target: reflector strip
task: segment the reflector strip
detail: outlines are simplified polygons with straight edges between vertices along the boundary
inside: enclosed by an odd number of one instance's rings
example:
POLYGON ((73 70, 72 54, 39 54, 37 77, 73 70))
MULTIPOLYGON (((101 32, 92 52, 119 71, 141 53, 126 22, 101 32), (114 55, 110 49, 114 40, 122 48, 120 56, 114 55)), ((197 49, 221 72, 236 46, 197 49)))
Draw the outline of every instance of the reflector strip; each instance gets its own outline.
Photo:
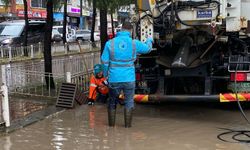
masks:
MULTIPOLYGON (((237 101, 236 96, 236 94, 230 93, 226 94, 220 94, 220 102, 232 102, 237 101)), ((250 101, 250 93, 240 93, 238 94, 237 94, 239 101, 250 101)))
POLYGON ((247 81, 250 81, 250 73, 247 73, 247 81))
POLYGON ((134 97, 134 101, 137 102, 148 102, 148 95, 135 95, 134 97))

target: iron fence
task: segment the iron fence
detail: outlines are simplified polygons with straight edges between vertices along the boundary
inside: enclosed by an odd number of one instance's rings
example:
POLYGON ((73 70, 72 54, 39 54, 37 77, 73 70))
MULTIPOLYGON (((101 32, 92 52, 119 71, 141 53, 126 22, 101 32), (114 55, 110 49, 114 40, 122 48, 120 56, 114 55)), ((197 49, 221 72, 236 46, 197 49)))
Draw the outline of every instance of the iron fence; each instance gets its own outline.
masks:
MULTIPOLYGON (((3 62, 9 62, 17 60, 24 60, 38 58, 42 58, 43 56, 44 44, 39 42, 39 43, 27 46, 17 46, 13 47, 7 46, 1 46, 0 49, 0 63, 3 62)), ((52 43, 51 51, 52 55, 53 56, 69 54, 82 52, 93 51, 94 49, 91 42, 87 41, 88 42, 79 42, 81 43, 76 42, 66 43, 67 44, 59 43, 52 43)), ((97 48, 101 47, 99 42, 96 42, 97 48)))
POLYGON ((94 51, 92 52, 88 52, 77 55, 58 58, 53 59, 52 64, 52 70, 53 70, 52 74, 48 74, 44 72, 44 61, 34 61, 27 63, 22 62, 13 64, 3 65, 1 70, 5 72, 2 75, 2 80, 8 87, 9 93, 14 94, 18 94, 34 96, 56 97, 58 93, 59 88, 62 82, 66 82, 66 73, 69 72, 71 73, 71 82, 77 84, 78 88, 82 91, 87 92, 88 88, 89 76, 93 71, 93 67, 95 63, 100 63, 100 51, 94 51), (55 83, 55 89, 51 89, 50 87, 46 87, 45 77, 48 77, 50 79, 46 82, 51 82, 52 75, 55 83))

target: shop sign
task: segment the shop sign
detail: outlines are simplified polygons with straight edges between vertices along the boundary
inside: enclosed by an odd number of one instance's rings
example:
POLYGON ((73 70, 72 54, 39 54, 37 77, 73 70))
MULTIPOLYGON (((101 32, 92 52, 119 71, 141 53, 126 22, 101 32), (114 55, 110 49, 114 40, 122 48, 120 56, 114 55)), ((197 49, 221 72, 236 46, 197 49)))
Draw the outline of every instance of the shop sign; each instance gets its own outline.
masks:
MULTIPOLYGON (((28 17, 31 18, 46 18, 47 16, 47 15, 46 11, 38 11, 30 10, 32 11, 28 11, 28 17)), ((20 17, 24 17, 24 10, 17 10, 17 15, 20 17)))
MULTIPOLYGON (((69 13, 80 14, 80 8, 76 7, 68 6, 68 11, 69 13)), ((82 15, 85 16, 90 16, 90 11, 88 11, 84 9, 82 11, 82 15)))

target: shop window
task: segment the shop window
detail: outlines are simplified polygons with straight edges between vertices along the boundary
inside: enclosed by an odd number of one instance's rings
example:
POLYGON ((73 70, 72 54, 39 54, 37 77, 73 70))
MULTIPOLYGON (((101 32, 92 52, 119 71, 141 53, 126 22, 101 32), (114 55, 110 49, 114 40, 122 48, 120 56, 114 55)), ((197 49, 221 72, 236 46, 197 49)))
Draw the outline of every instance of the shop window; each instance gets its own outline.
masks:
POLYGON ((46 8, 46 1, 44 0, 31 0, 31 7, 42 8, 46 8))

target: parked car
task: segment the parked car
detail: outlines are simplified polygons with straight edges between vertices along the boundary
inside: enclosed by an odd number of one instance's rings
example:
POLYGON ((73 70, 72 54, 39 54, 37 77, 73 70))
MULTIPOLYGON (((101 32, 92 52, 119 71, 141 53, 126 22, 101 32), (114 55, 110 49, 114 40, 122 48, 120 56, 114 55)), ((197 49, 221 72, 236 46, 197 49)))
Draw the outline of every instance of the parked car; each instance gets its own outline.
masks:
POLYGON ((77 30, 76 33, 75 37, 76 35, 76 40, 80 40, 85 41, 83 40, 87 41, 88 40, 89 42, 91 35, 91 31, 89 30, 77 30))
MULTIPOLYGON (((76 40, 76 38, 75 33, 76 33, 75 29, 72 29, 68 26, 66 26, 66 41, 68 42, 72 42, 76 40)), ((58 31, 60 34, 62 38, 63 36, 63 26, 53 26, 53 29, 58 31)))
POLYGON ((52 29, 52 41, 58 42, 62 41, 62 37, 58 30, 54 29, 52 29))
MULTIPOLYGON (((3 46, 21 46, 24 41, 24 40, 25 20, 13 20, 11 21, 5 21, 0 23, 0 45, 3 46)), ((27 39, 28 45, 34 44, 39 42, 43 42, 46 22, 44 21, 29 20, 29 25, 27 39)))

